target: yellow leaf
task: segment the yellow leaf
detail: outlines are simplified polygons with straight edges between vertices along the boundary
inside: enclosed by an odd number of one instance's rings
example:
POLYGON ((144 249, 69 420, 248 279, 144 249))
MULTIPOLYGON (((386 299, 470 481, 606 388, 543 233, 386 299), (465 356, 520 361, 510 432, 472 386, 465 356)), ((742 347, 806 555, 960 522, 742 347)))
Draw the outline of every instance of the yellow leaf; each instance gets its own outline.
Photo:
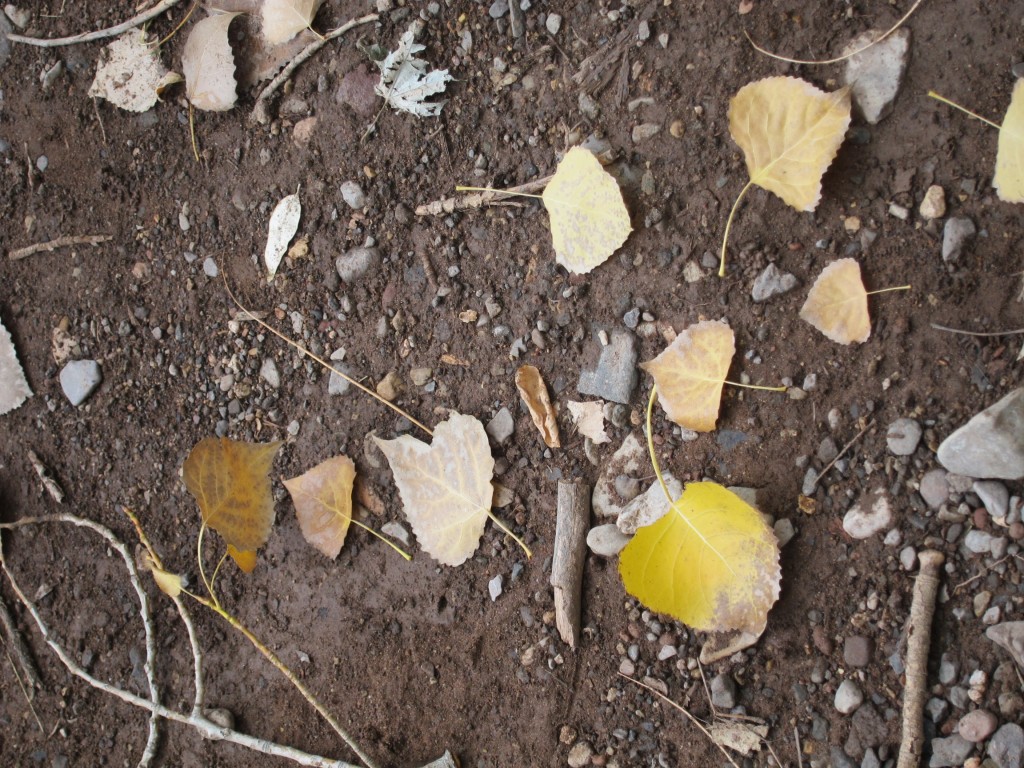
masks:
POLYGON ((1013 90, 1009 107, 1003 121, 999 134, 995 173, 993 183, 1001 200, 1009 202, 1024 202, 1024 80, 1017 79, 1013 90))
POLYGON ((868 309, 867 294, 862 281, 859 263, 855 259, 845 258, 834 262, 825 267, 812 287, 800 312, 800 317, 815 327, 830 339, 840 344, 863 343, 868 339, 871 330, 868 309))
POLYGON ((299 477, 283 480, 284 484, 292 498, 302 533, 307 542, 331 559, 336 558, 344 543, 352 517, 352 505, 353 485, 356 473, 354 463, 345 456, 337 456, 323 462, 299 477))
POLYGON ((801 211, 814 211, 820 199, 822 176, 836 156, 850 122, 851 105, 849 89, 827 93, 796 77, 771 77, 745 85, 731 101, 729 112, 730 134, 744 152, 751 183, 773 192, 794 208, 801 211))
POLYGON ((217 531, 227 541, 229 554, 244 571, 249 572, 255 567, 256 552, 268 539, 274 516, 274 505, 268 473, 281 443, 250 444, 223 438, 206 438, 196 445, 184 463, 183 474, 185 485, 198 502, 204 524, 217 531))
POLYGON ((182 590, 182 579, 180 575, 170 573, 154 566, 152 572, 154 580, 160 590, 172 598, 179 596, 182 590))
POLYGON ((440 563, 452 566, 460 565, 477 550, 493 498, 492 479, 494 464, 484 427, 477 419, 452 411, 448 420, 437 425, 431 446, 407 434, 392 440, 374 439, 387 459, 395 478, 407 517, 424 550, 440 563))
POLYGON ((549 213, 552 237, 557 262, 573 273, 587 273, 610 257, 625 241, 632 230, 629 216, 616 180, 605 171, 592 153, 581 147, 573 147, 564 157, 542 195, 543 202, 549 213))
POLYGON ((656 358, 639 366, 654 377, 659 401, 671 420, 687 429, 704 432, 714 430, 718 416, 722 390, 735 350, 734 333, 728 325, 719 321, 702 321, 686 329, 656 358))
POLYGON ((548 391, 542 376, 537 368, 531 365, 523 365, 516 372, 515 383, 523 400, 527 406, 535 425, 539 430, 546 445, 550 448, 560 448, 560 437, 556 416, 550 400, 548 391))
POLYGON ((711 481, 688 484, 670 512, 654 524, 640 529, 620 555, 619 570, 627 591, 652 610, 669 615, 700 631, 741 630, 760 634, 765 625, 768 612, 779 596, 781 575, 777 540, 760 513, 729 490, 711 481))

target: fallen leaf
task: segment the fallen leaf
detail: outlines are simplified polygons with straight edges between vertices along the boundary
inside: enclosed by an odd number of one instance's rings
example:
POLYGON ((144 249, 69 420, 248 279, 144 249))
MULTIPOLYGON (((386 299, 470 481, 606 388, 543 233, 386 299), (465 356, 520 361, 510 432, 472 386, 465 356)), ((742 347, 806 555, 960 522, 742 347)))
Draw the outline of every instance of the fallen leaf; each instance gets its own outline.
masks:
POLYGON ((223 438, 205 438, 193 448, 183 467, 183 476, 186 486, 199 505, 203 523, 218 532, 227 543, 229 553, 243 571, 250 572, 256 564, 256 552, 268 539, 274 516, 274 503, 268 473, 282 442, 251 444, 223 438))
POLYGON ((286 42, 305 29, 310 27, 315 16, 324 0, 263 0, 261 11, 262 29, 263 35, 271 45, 279 45, 286 42))
POLYGON ((446 69, 427 72, 428 62, 414 56, 425 49, 424 45, 415 42, 415 29, 411 26, 400 39, 398 48, 376 64, 381 69, 381 78, 375 89, 376 93, 395 109, 422 117, 437 116, 446 102, 430 102, 428 98, 445 90, 447 83, 453 79, 446 69))
POLYGON ((721 394, 735 349, 734 333, 728 325, 719 321, 702 321, 684 330, 660 355, 639 366, 654 377, 659 402, 671 420, 685 428, 701 432, 711 431, 715 428, 720 408, 721 394))
POLYGON ((183 586, 182 577, 158 568, 154 566, 152 572, 154 580, 160 590, 172 598, 180 596, 183 586))
POLYGON ((147 111, 157 103, 160 91, 170 73, 160 60, 157 49, 148 42, 144 33, 137 30, 132 30, 113 41, 100 52, 96 74, 88 92, 88 96, 102 98, 122 109, 139 113, 147 111))
POLYGON ((1010 104, 1003 120, 999 134, 997 149, 996 166, 993 184, 1000 199, 1009 202, 1024 202, 1024 81, 1017 79, 1012 92, 1010 104))
POLYGON ((708 730, 712 740, 720 746, 729 748, 748 758, 753 752, 759 752, 769 732, 768 725, 749 725, 738 722, 715 722, 710 725, 708 730))
POLYGON ((441 564, 459 566, 476 551, 490 510, 494 492, 491 483, 494 465, 485 430, 477 419, 453 411, 447 420, 437 425, 431 446, 407 434, 392 440, 374 439, 386 458, 395 477, 406 515, 423 549, 441 564))
POLYGON ((268 239, 266 244, 264 258, 268 271, 268 282, 272 282, 289 245, 297 230, 301 214, 301 204, 297 194, 291 194, 282 199, 275 208, 270 217, 268 239))
POLYGON ((283 484, 291 496, 302 533, 307 542, 331 559, 336 558, 344 543, 352 518, 353 485, 356 473, 354 464, 348 457, 341 455, 327 460, 298 477, 284 480, 283 484))
POLYGON ((469 368, 472 364, 468 361, 451 354, 441 354, 440 362, 450 365, 469 368))
POLYGON ((595 444, 602 444, 611 441, 604 429, 603 401, 578 402, 569 400, 566 404, 577 426, 579 433, 588 438, 595 444))
POLYGON ((193 26, 185 43, 182 55, 182 67, 186 84, 186 94, 190 102, 198 109, 210 111, 223 111, 231 109, 237 100, 234 58, 228 36, 228 28, 238 13, 222 13, 206 17, 193 26))
POLYGON ((516 371, 515 382, 520 394, 530 413, 534 423, 540 432, 545 444, 550 448, 561 448, 560 438, 556 415, 550 400, 548 390, 542 376, 537 368, 531 365, 523 365, 516 371))
POLYGON ((626 240, 632 230, 630 217, 617 182, 602 166, 591 152, 581 147, 572 147, 559 164, 554 175, 542 193, 542 199, 549 214, 552 238, 557 262, 573 273, 581 274, 589 272, 609 258, 626 240))
POLYGON ((18 361, 15 348, 10 334, 0 321, 0 416, 19 407, 32 393, 25 377, 24 371, 18 361))
POLYGON ((820 331, 830 339, 840 344, 863 343, 869 338, 871 329, 866 290, 862 282, 860 264, 854 258, 844 258, 827 265, 814 283, 800 312, 800 317, 820 331))
POLYGON ((696 630, 717 632, 737 630, 758 634, 765 628, 768 611, 779 597, 781 577, 777 539, 759 511, 719 484, 709 482, 688 483, 671 512, 652 525, 641 528, 620 555, 619 568, 626 590, 653 611, 670 615, 696 630))

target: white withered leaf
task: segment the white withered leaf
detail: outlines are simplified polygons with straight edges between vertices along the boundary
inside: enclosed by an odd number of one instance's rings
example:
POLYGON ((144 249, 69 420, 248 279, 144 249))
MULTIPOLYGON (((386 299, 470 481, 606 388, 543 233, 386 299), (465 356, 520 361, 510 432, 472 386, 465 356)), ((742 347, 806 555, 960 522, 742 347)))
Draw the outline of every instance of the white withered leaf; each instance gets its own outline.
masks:
POLYGON ((422 117, 437 116, 446 102, 430 102, 428 98, 445 90, 447 83, 453 79, 447 70, 426 71, 430 64, 414 55, 425 49, 423 45, 415 42, 415 31, 411 26, 403 35, 396 50, 390 53, 377 64, 381 71, 381 79, 374 91, 395 109, 422 117))

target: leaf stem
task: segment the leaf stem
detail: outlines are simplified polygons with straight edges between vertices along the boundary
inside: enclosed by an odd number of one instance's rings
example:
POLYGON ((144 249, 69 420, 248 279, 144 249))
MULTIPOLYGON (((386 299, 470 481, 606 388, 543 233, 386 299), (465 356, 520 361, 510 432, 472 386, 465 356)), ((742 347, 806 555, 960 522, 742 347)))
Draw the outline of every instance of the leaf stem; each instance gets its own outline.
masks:
POLYGON ((203 520, 197 539, 197 560, 200 576, 213 602, 219 610, 220 605, 215 593, 212 582, 207 578, 203 562, 203 544, 205 532, 208 526, 203 520))
POLYGON ((412 561, 412 556, 396 545, 388 538, 384 536, 372 528, 360 522, 353 517, 350 521, 372 535, 376 537, 393 549, 407 561, 412 561))
POLYGON ((650 459, 658 481, 670 505, 674 507, 675 503, 664 479, 657 458, 653 441, 652 418, 653 408, 657 393, 656 385, 652 385, 651 393, 648 402, 646 412, 646 431, 647 443, 650 459))
POLYGON ((729 236, 733 220, 741 201, 749 190, 755 184, 751 179, 740 192, 733 205, 727 220, 726 226, 721 249, 720 262, 719 277, 724 278, 726 274, 725 269, 726 253, 729 236))
POLYGON ((194 107, 190 100, 189 105, 189 122, 191 142, 195 160, 196 162, 200 162, 200 156, 199 154, 195 130, 194 113, 194 107))
POLYGON ((907 285, 885 288, 866 292, 866 295, 874 295, 888 292, 909 290, 913 287, 909 284, 907 285))
POLYGON ((504 533, 513 539, 525 553, 528 558, 532 558, 532 552, 522 540, 517 536, 490 510, 488 510, 487 514, 497 527, 501 529, 504 533))
POLYGON ((186 24, 193 14, 199 4, 199 0, 195 0, 191 7, 179 23, 162 39, 150 46, 157 50, 175 36, 176 33, 186 24))
POLYGON ((501 194, 511 196, 525 197, 543 200, 542 195, 531 194, 522 192, 517 192, 505 190, 483 187, 461 186, 456 186, 455 189, 458 192, 487 192, 501 194))
POLYGON ((981 121, 998 130, 1002 129, 1001 125, 994 122, 939 94, 934 91, 929 90, 927 95, 932 98, 954 108, 959 110, 976 119, 981 121))
POLYGON ((787 387, 783 386, 770 386, 746 384, 727 380, 723 380, 724 384, 741 388, 759 390, 779 392, 783 392, 787 391, 787 387))

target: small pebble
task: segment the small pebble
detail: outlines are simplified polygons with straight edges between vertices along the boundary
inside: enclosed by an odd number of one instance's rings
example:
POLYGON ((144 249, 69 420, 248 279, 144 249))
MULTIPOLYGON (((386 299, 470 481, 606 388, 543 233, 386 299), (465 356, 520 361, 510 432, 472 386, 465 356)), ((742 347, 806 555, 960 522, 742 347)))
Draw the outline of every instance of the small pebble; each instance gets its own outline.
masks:
POLYGON ((927 190, 919 208, 919 212, 922 218, 929 220, 940 218, 946 214, 946 208, 945 193, 943 188, 938 185, 932 185, 927 190))
POLYGON ((730 710, 737 705, 737 687, 734 679, 728 674, 722 673, 712 679, 710 685, 712 704, 719 709, 730 710))
POLYGON ((844 642, 843 657, 846 664, 850 666, 859 668, 866 667, 870 663, 873 651, 873 644, 870 638, 862 636, 857 635, 847 637, 844 642))
POLYGON ((354 210, 360 210, 364 208, 365 204, 365 194, 358 183, 350 180, 345 182, 340 185, 340 194, 347 205, 354 210))
POLYGON ((922 437, 922 428, 917 421, 907 418, 900 418, 891 423, 887 430, 886 441, 890 452, 897 456, 908 456, 914 453, 922 437))
POLYGON ((496 601, 498 597, 502 594, 503 578, 500 574, 491 579, 488 583, 488 592, 492 602, 496 601))
POLYGON ((549 34, 553 35, 557 35, 561 28, 562 22, 562 17, 558 14, 553 13, 547 15, 545 22, 545 26, 549 34))
POLYGON ((102 374, 99 364, 94 360, 78 360, 67 363, 60 373, 59 378, 62 390, 72 406, 79 406, 92 395, 102 382, 102 374))
POLYGON ((841 683, 836 692, 834 700, 834 705, 837 711, 844 715, 848 715, 855 711, 864 701, 864 695, 857 683, 850 679, 846 679, 841 683))

